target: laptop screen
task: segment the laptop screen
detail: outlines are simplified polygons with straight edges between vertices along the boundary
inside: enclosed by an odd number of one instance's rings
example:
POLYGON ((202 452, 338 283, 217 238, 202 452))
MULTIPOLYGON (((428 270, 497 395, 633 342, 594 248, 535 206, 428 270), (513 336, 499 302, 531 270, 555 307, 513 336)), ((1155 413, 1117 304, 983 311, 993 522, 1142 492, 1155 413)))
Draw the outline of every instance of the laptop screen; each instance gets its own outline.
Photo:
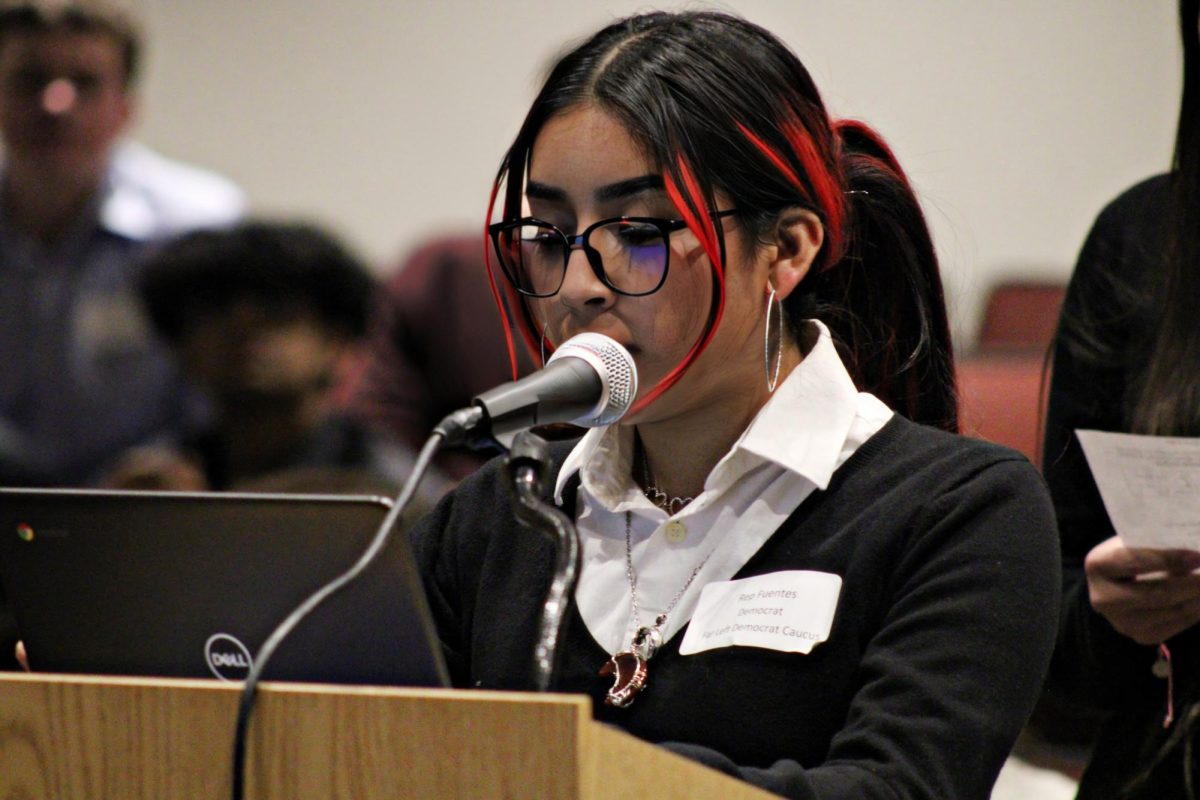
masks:
MULTIPOLYGON (((356 563, 392 505, 387 499, 368 497, 16 489, 0 489, 0 575, 34 671, 244 679, 257 650, 279 623, 308 596, 356 563)), ((276 650, 263 679, 387 685, 446 686, 446 674, 424 594, 403 531, 397 530, 376 562, 355 581, 314 610, 276 650)))

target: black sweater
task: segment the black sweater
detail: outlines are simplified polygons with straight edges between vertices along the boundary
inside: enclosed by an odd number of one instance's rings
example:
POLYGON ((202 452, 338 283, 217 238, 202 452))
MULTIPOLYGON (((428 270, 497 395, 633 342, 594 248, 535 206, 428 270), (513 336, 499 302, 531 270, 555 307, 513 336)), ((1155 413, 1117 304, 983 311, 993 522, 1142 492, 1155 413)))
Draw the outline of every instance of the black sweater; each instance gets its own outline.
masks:
MULTIPOLYGON (((568 618, 555 690, 590 694, 596 717, 780 793, 798 798, 920 798, 984 800, 1034 703, 1052 648, 1059 588, 1058 559, 1050 501, 1035 469, 1013 451, 918 426, 897 415, 837 472, 829 488, 808 497, 735 577, 803 568, 839 574, 844 581, 830 637, 807 655, 736 646, 680 657, 681 630, 650 662, 649 685, 627 709, 602 704, 609 681, 595 674, 608 657, 573 609, 568 618)), ((413 533, 414 546, 455 685, 507 689, 529 689, 536 629, 553 562, 550 543, 514 522, 499 465, 494 462, 459 486, 413 533)))

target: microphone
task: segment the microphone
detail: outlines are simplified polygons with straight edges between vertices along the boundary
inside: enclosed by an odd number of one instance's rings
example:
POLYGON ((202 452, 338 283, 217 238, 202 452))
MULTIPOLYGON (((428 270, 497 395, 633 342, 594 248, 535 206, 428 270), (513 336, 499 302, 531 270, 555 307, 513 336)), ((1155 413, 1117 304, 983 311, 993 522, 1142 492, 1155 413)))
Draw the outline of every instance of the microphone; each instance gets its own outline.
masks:
POLYGON ((630 353, 616 341, 602 334, 589 332, 576 335, 565 342, 555 351, 543 369, 519 380, 503 384, 475 397, 472 406, 447 416, 435 429, 443 434, 448 444, 469 443, 506 438, 526 428, 554 423, 569 423, 586 427, 603 426, 616 421, 630 408, 637 392, 636 366, 630 353))

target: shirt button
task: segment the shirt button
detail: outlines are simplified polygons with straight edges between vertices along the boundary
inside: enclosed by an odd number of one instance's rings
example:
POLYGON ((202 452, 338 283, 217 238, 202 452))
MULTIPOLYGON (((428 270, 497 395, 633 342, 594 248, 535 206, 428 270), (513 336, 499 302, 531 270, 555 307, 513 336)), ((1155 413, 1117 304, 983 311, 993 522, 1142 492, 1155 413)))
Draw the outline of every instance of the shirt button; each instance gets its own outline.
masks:
POLYGON ((677 520, 672 520, 667 523, 664 528, 665 536, 668 542, 677 544, 683 542, 687 536, 687 528, 685 524, 677 520))

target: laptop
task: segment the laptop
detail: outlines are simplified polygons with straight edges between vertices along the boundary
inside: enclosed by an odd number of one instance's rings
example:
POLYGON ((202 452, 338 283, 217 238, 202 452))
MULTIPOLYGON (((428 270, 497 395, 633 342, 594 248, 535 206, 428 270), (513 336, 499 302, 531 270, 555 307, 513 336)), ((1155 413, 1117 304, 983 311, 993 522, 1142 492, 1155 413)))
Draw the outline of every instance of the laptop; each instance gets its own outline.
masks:
MULTIPOLYGON (((0 576, 33 670, 38 671, 243 680, 263 642, 296 605, 357 562, 392 505, 378 497, 30 489, 0 489, 0 576)), ((262 679, 379 685, 442 686, 449 685, 426 599, 403 531, 397 530, 374 564, 353 583, 326 600, 281 643, 265 669, 262 679)))

